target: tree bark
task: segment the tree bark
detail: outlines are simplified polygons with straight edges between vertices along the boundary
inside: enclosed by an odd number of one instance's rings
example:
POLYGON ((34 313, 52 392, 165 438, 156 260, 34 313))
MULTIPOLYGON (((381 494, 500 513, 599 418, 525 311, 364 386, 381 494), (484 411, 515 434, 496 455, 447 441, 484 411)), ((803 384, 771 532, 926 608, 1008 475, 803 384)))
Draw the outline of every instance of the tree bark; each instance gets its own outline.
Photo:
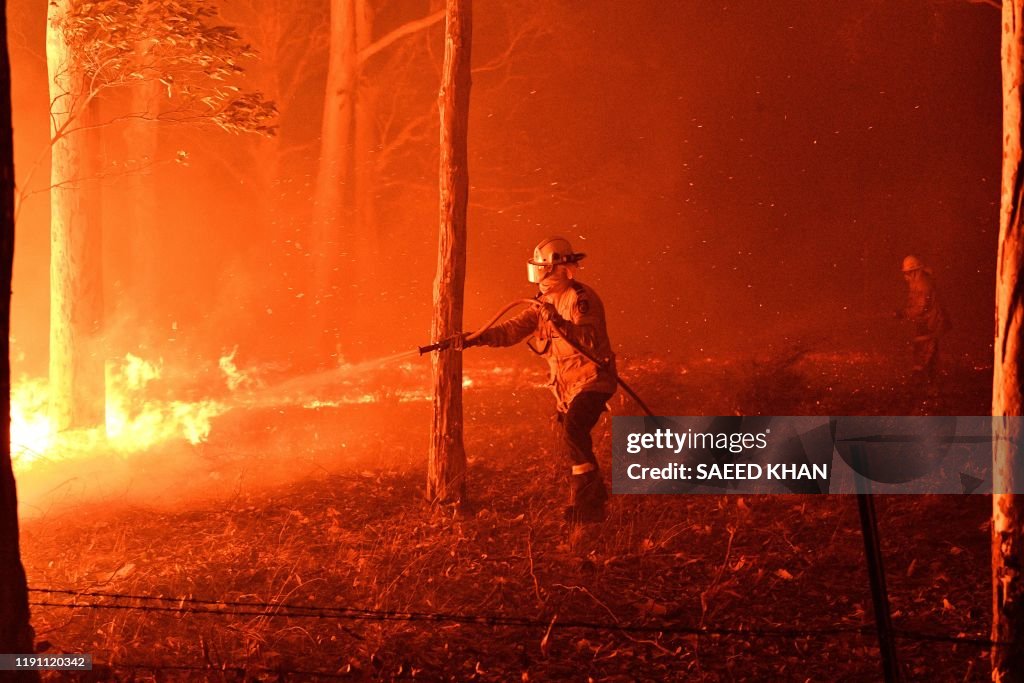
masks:
MULTIPOLYGON (((346 297, 346 321, 351 329, 361 330, 371 336, 378 334, 385 323, 379 313, 378 276, 385 271, 377 238, 377 229, 374 210, 378 185, 376 172, 377 122, 376 104, 378 97, 363 69, 363 62, 359 56, 372 43, 374 14, 369 0, 356 0, 356 55, 357 65, 355 106, 353 110, 353 143, 349 152, 351 156, 349 184, 351 188, 350 202, 342 210, 348 261, 343 269, 348 279, 341 285, 350 296, 346 297)), ((350 344, 342 346, 348 355, 365 358, 369 349, 350 344)))
MULTIPOLYGON (((13 139, 11 113, 10 68, 6 35, 6 1, 0 0, 0 282, 4 288, 0 301, 0 319, 4 325, 0 333, 0 435, 0 653, 34 653, 34 634, 30 624, 26 575, 20 558, 18 516, 16 486, 12 466, 10 443, 10 373, 9 342, 11 289, 14 245, 14 180, 13 139)), ((38 675, 32 672, 17 675, 22 680, 38 680, 38 675)))
POLYGON ((338 320, 342 300, 348 300, 352 293, 342 289, 346 262, 351 263, 352 244, 345 241, 351 227, 347 225, 354 189, 353 182, 356 92, 358 83, 357 24, 356 0, 330 0, 329 60, 321 127, 320 154, 312 212, 313 294, 312 301, 315 306, 311 321, 315 326, 313 337, 319 339, 320 353, 339 357, 341 329, 338 320))
MULTIPOLYGON (((376 125, 376 93, 362 82, 358 82, 357 104, 355 108, 353 161, 354 179, 352 215, 358 238, 355 255, 358 263, 364 267, 369 265, 371 269, 366 275, 372 275, 380 253, 375 212, 377 185, 376 162, 376 151, 378 144, 376 125)), ((372 44, 374 15, 370 3, 366 0, 357 0, 357 58, 372 44)), ((358 70, 357 79, 361 76, 361 60, 357 65, 358 70)))
MULTIPOLYGON (((444 339, 461 332, 466 261, 466 218, 468 194, 467 141, 470 85, 471 15, 471 0, 447 0, 444 63, 441 87, 438 98, 440 115, 440 230, 437 272, 434 284, 432 339, 444 339)), ((462 351, 449 349, 436 353, 433 358, 433 415, 428 468, 427 497, 434 503, 464 503, 466 495, 466 466, 463 442, 462 383, 462 351)))
MULTIPOLYGON (((128 319, 138 321, 136 329, 137 341, 146 346, 152 340, 154 302, 160 301, 159 259, 163 249, 163 232, 160 228, 158 191, 154 165, 158 155, 160 136, 160 125, 150 121, 138 121, 126 125, 125 138, 130 155, 139 170, 127 178, 130 200, 126 204, 128 223, 123 233, 128 243, 126 251, 128 259, 122 271, 125 280, 120 313, 128 319)), ((131 91, 131 112, 159 113, 163 87, 157 80, 148 80, 135 85, 131 91)), ((140 48, 140 62, 143 55, 140 48)))
POLYGON ((101 336, 103 316, 102 271, 102 237, 95 194, 84 189, 95 169, 94 130, 80 128, 91 125, 96 103, 90 99, 87 79, 61 33, 53 27, 69 9, 71 0, 57 0, 49 5, 47 31, 47 60, 50 86, 51 114, 51 145, 50 370, 51 414, 57 430, 103 425, 105 416, 104 359, 101 336))
POLYGON ((1013 492, 1024 488, 1024 456, 1021 451, 1020 419, 1008 420, 1006 416, 1022 416, 1022 323, 1024 319, 1024 281, 1021 270, 1024 263, 1024 235, 1022 231, 1022 210, 1024 206, 1024 167, 1022 163, 1022 82, 1024 73, 1024 0, 1004 0, 1002 13, 1003 141, 1003 162, 996 292, 996 329, 993 396, 994 431, 993 462, 992 579, 993 584, 992 679, 995 683, 1024 682, 1024 508, 1024 496, 1013 492))
POLYGON ((357 22, 356 0, 331 0, 330 15, 329 61, 322 120, 320 155, 313 210, 317 292, 327 294, 331 286, 337 287, 337 271, 340 254, 349 246, 342 243, 345 226, 341 225, 344 207, 350 207, 353 188, 353 148, 355 133, 356 90, 358 83, 357 22))
POLYGON ((320 155, 313 206, 312 250, 314 259, 311 287, 316 294, 311 320, 313 335, 322 337, 321 347, 333 353, 341 350, 342 330, 338 318, 341 307, 334 303, 339 299, 344 302, 344 321, 350 328, 373 332, 380 323, 375 298, 377 294, 375 278, 380 274, 383 238, 376 212, 379 185, 380 141, 377 126, 377 110, 380 89, 369 85, 364 77, 366 61, 401 39, 431 27, 441 19, 442 11, 408 22, 374 40, 374 3, 369 0, 331 0, 331 23, 329 64, 323 111, 320 155))

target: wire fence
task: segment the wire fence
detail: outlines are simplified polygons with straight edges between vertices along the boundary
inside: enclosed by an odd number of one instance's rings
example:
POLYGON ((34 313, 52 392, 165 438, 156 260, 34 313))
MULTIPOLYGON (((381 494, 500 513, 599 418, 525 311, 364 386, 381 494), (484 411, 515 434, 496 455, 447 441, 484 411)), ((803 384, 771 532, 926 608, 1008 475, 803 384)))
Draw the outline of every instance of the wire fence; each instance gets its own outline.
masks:
MULTIPOLYGON (((69 596, 70 601, 31 600, 29 605, 50 608, 117 610, 227 616, 258 616, 278 618, 451 623, 482 626, 551 629, 578 629, 628 633, 653 633, 707 636, 795 639, 826 637, 841 635, 873 635, 875 627, 850 625, 809 629, 789 628, 696 626, 678 623, 644 624, 530 617, 526 616, 370 609, 356 607, 275 602, 214 600, 185 597, 168 597, 97 591, 47 588, 29 588, 30 593, 69 596), (95 600, 110 600, 114 602, 99 602, 95 600)), ((895 636, 904 640, 974 645, 981 647, 1009 647, 1010 643, 997 642, 985 635, 957 634, 953 635, 906 629, 895 629, 895 636)))

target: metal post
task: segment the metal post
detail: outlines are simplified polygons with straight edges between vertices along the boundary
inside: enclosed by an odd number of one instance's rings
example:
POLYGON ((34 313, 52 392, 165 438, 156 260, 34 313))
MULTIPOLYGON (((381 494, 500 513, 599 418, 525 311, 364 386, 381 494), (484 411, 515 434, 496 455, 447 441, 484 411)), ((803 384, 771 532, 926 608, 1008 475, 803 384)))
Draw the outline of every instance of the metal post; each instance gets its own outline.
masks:
MULTIPOLYGON (((897 683, 900 677, 884 571, 880 546, 876 515, 869 479, 861 474, 856 474, 857 498, 864 541, 868 572, 885 683, 897 683)), ((860 444, 850 444, 851 454, 855 462, 866 464, 864 446, 860 444)), ((868 468, 861 466, 859 472, 867 472, 868 468)))

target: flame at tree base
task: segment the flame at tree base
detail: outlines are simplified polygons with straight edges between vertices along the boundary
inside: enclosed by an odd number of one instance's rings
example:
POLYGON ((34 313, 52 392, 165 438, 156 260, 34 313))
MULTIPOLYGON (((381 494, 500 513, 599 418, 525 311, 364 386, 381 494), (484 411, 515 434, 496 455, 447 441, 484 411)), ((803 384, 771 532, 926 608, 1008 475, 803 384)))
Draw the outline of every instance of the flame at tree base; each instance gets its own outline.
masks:
POLYGON ((13 385, 11 396, 11 441, 13 464, 16 472, 24 472, 40 461, 80 458, 101 453, 116 453, 124 455, 143 451, 163 442, 181 438, 194 445, 206 440, 211 430, 211 420, 227 410, 226 404, 211 400, 191 402, 147 398, 146 387, 162 376, 162 363, 151 363, 128 353, 122 363, 108 365, 106 376, 106 414, 105 425, 87 429, 77 429, 58 432, 49 416, 49 392, 46 380, 24 378, 13 385))
POLYGON ((48 414, 49 395, 46 381, 39 379, 22 379, 13 385, 11 393, 11 442, 12 456, 15 470, 21 469, 50 451, 55 435, 48 414))
MULTIPOLYGON (((287 378, 268 385, 259 369, 242 372, 235 363, 236 347, 219 359, 218 366, 228 394, 219 400, 184 401, 169 397, 167 382, 162 380, 163 361, 153 363, 130 354, 117 363, 108 364, 105 385, 106 395, 105 424, 94 428, 57 431, 49 415, 50 396, 45 379, 22 378, 12 387, 12 454, 16 473, 25 473, 41 462, 57 462, 115 453, 124 456, 140 453, 176 440, 196 445, 208 440, 213 419, 234 408, 256 411, 294 407, 304 410, 336 409, 347 406, 387 403, 427 402, 432 398, 427 367, 404 360, 418 353, 414 350, 356 364, 342 364, 335 368, 287 378)), ((511 369, 495 367, 488 376, 511 379, 511 369)), ((463 388, 476 388, 476 382, 464 374, 463 388)))

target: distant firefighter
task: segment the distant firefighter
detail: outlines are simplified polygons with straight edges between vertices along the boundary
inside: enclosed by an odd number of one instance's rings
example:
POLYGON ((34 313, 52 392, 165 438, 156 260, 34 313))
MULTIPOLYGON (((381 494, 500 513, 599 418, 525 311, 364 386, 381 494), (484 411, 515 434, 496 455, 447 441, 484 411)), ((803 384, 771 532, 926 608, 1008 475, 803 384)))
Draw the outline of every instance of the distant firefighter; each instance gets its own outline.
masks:
POLYGON ((935 380, 939 354, 939 339, 951 327, 949 319, 942 304, 937 295, 932 271, 916 256, 909 255, 903 259, 902 272, 908 287, 907 304, 898 315, 913 325, 913 339, 914 373, 929 381, 935 380))
POLYGON ((528 262, 528 279, 540 288, 535 298, 543 305, 533 306, 506 322, 488 329, 466 345, 511 346, 533 335, 528 347, 548 361, 551 387, 556 399, 560 441, 571 462, 569 506, 564 510, 567 521, 602 521, 608 495, 593 450, 591 432, 616 389, 614 358, 607 333, 603 304, 594 290, 576 279, 578 263, 586 254, 574 252, 569 242, 562 237, 551 237, 538 244, 528 262), (605 365, 598 365, 566 341, 566 336, 605 365))

